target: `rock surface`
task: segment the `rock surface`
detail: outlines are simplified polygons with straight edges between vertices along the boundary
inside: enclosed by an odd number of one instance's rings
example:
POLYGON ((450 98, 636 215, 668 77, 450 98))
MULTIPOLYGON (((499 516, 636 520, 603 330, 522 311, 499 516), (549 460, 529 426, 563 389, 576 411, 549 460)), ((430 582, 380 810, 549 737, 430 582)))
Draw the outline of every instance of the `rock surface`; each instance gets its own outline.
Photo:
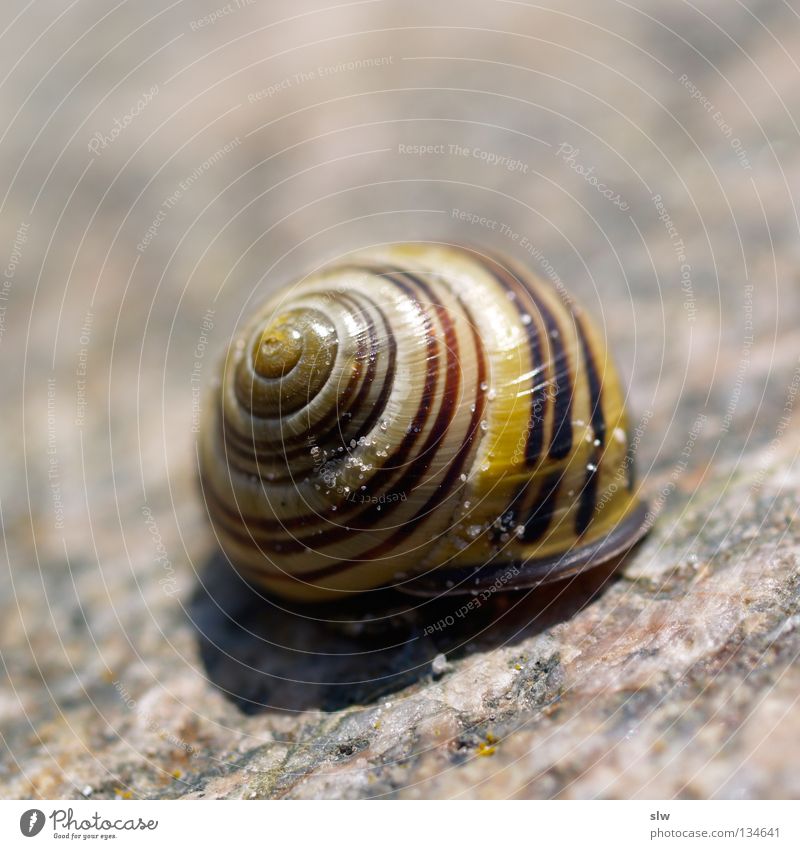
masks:
POLYGON ((81 6, 34 16, 16 2, 0 56, 2 114, 13 116, 1 140, 3 286, 0 290, 4 467, 0 490, 3 544, 0 577, 0 796, 73 798, 452 797, 795 797, 799 795, 800 551, 797 397, 800 390, 798 187, 800 183, 800 17, 795 3, 589 3, 372 3, 322 8, 304 3, 255 3, 209 20, 213 4, 170 7, 148 0, 102 12, 81 6), (603 326, 630 388, 643 493, 659 515, 652 533, 619 567, 533 593, 495 595, 464 611, 464 600, 420 604, 386 593, 359 609, 287 608, 245 586, 217 553, 194 482, 198 387, 207 383, 243 311, 283 281, 348 248, 401 238, 470 242, 527 260, 571 290, 603 326), (486 220, 467 224, 458 210, 486 220))

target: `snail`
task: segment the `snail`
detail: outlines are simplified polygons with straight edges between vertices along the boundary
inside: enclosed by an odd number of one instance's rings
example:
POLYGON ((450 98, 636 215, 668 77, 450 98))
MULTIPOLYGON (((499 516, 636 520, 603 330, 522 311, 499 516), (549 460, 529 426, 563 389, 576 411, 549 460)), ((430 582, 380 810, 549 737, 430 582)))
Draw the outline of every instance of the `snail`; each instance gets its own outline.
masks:
POLYGON ((430 244, 398 244, 351 253, 283 289, 254 312, 228 350, 201 424, 199 440, 200 484, 211 522, 224 552, 243 576, 279 596, 298 601, 329 600, 388 586, 423 596, 528 587, 567 577, 624 553, 647 532, 646 509, 634 490, 634 468, 621 383, 600 336, 575 300, 524 268, 470 248, 430 244))

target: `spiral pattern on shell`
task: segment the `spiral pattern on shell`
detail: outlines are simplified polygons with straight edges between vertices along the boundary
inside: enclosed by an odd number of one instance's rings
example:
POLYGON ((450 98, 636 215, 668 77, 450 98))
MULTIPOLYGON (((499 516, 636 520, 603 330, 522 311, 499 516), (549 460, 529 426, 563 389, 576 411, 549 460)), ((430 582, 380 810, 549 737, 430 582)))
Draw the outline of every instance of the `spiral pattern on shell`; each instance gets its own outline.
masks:
POLYGON ((225 551, 242 574, 282 596, 303 600, 330 599, 391 584, 421 594, 475 590, 509 574, 504 586, 531 586, 568 575, 622 553, 645 532, 644 506, 636 499, 623 392, 602 340, 575 302, 526 270, 466 248, 406 243, 352 254, 303 279, 259 308, 229 350, 201 432, 201 485, 216 532, 225 551))

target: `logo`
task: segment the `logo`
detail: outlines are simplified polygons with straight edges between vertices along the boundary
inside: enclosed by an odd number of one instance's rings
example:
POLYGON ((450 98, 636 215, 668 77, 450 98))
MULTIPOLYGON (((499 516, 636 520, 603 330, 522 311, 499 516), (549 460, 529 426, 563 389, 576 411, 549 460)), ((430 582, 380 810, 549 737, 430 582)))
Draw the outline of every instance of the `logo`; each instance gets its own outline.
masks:
POLYGON ((45 815, 41 810, 35 809, 29 809, 23 813, 20 819, 20 829, 22 834, 28 837, 32 837, 38 835, 44 826, 45 822, 45 815))
POLYGON ((56 808, 46 817, 41 810, 33 808, 26 811, 20 816, 20 832, 27 837, 37 836, 44 827, 47 819, 51 820, 52 829, 55 837, 60 838, 84 839, 102 837, 104 840, 117 835, 110 832, 151 831, 158 829, 159 821, 154 819, 145 820, 141 818, 120 818, 112 820, 104 818, 96 811, 82 819, 76 819, 74 811, 72 807, 65 809, 56 808))

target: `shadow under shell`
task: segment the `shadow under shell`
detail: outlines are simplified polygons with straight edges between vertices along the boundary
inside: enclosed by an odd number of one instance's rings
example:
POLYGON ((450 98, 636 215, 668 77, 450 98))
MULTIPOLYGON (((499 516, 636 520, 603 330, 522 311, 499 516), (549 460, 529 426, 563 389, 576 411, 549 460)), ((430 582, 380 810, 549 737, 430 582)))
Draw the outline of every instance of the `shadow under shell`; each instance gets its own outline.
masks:
POLYGON ((338 604, 290 605, 245 582, 220 552, 210 559, 199 576, 188 611, 198 641, 199 651, 208 679, 246 715, 269 711, 297 712, 307 710, 335 711, 354 704, 368 705, 434 676, 433 659, 443 653, 449 660, 518 643, 571 618, 612 584, 619 559, 571 578, 531 590, 424 599, 410 597, 389 589, 363 594, 338 604))

